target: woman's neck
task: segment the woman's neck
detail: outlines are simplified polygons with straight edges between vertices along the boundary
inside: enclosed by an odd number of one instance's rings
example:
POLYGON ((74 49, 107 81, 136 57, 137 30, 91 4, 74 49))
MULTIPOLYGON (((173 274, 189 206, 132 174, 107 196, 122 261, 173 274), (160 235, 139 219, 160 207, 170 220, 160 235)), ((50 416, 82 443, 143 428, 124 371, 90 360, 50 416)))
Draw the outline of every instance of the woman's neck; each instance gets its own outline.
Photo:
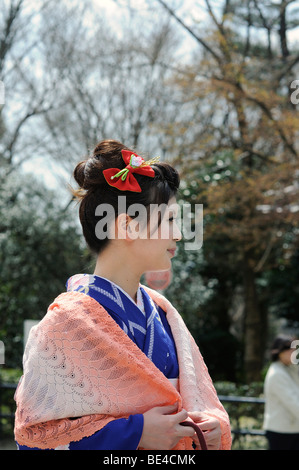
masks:
POLYGON ((139 285, 140 279, 140 275, 134 272, 131 265, 129 266, 126 259, 121 258, 114 253, 110 254, 104 252, 98 256, 94 272, 94 276, 95 275, 105 278, 113 282, 120 287, 136 302, 137 300, 137 292, 139 285))

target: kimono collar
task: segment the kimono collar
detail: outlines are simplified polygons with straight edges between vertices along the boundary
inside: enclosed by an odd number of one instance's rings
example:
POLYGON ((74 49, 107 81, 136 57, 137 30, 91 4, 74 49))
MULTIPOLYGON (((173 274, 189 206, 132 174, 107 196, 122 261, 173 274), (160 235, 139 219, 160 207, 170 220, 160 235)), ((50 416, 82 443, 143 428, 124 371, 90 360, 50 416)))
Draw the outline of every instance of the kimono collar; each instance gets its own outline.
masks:
POLYGON ((84 274, 76 274, 68 279, 67 284, 66 282, 67 291, 76 291, 88 295, 92 294, 93 297, 100 302, 103 306, 121 314, 123 314, 126 310, 127 307, 145 315, 145 308, 142 289, 140 284, 137 291, 137 302, 135 303, 133 299, 119 286, 113 282, 105 278, 96 275, 84 274))

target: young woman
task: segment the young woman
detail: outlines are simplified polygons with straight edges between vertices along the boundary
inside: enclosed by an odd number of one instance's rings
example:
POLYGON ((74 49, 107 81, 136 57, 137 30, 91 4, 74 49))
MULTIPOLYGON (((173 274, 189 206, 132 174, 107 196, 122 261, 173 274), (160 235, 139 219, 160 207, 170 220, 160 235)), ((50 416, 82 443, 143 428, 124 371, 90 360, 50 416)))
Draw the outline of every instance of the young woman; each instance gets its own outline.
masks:
POLYGON ((292 363, 292 357, 296 354, 296 350, 291 346, 294 338, 284 335, 280 335, 275 338, 272 346, 271 355, 272 362, 267 372, 264 385, 265 401, 264 427, 269 445, 269 450, 299 450, 299 381, 298 366, 292 363))
POLYGON ((231 444, 229 419, 218 398, 199 350, 177 311, 162 295, 140 284, 140 278, 147 271, 169 269, 181 234, 175 219, 177 211, 176 195, 179 185, 179 175, 169 164, 147 161, 119 142, 106 139, 97 145, 91 157, 76 166, 74 176, 79 186, 76 196, 80 198, 80 219, 87 244, 96 255, 94 274, 78 274, 68 280, 66 292, 62 294, 51 304, 45 317, 31 332, 24 355, 24 373, 16 393, 17 407, 15 429, 16 440, 20 449, 38 448, 127 450, 146 449, 192 449, 200 444, 192 427, 180 425, 184 420, 197 423, 205 435, 208 449, 229 449, 231 444))

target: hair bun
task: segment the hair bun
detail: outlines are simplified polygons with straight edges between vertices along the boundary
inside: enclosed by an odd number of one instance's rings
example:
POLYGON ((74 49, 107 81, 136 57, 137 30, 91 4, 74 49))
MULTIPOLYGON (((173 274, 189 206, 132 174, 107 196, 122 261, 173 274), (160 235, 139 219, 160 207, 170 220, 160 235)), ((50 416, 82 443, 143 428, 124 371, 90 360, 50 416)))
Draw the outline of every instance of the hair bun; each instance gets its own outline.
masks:
MULTIPOLYGON (((98 187, 105 183, 105 180, 103 176, 103 169, 105 169, 105 164, 100 160, 94 156, 93 156, 85 160, 78 163, 74 171, 74 177, 80 188, 85 190, 89 190, 95 187, 98 187)), ((110 167, 109 162, 106 162, 106 167, 110 167)))
POLYGON ((85 177, 85 168, 87 161, 82 161, 78 163, 74 170, 74 178, 79 186, 80 188, 85 189, 84 185, 85 177))
POLYGON ((125 167, 125 164, 122 158, 121 151, 123 149, 128 149, 121 143, 114 140, 103 140, 95 148, 92 156, 85 160, 78 163, 74 171, 74 177, 80 188, 85 190, 89 190, 95 187, 99 188, 103 184, 107 184, 103 175, 103 170, 115 167, 120 169, 125 167))

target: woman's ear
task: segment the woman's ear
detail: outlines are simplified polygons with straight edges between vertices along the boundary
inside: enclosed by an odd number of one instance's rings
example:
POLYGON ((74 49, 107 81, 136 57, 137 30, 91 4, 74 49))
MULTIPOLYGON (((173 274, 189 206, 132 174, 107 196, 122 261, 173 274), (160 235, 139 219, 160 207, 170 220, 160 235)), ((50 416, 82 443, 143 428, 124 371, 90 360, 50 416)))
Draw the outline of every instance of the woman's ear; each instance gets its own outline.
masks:
POLYGON ((136 223, 128 214, 124 213, 122 213, 117 217, 116 222, 116 238, 121 239, 127 240, 129 241, 134 240, 139 237, 138 236, 139 234, 137 229, 136 231, 136 223))
POLYGON ((127 237, 128 216, 126 213, 122 213, 117 217, 116 222, 116 238, 119 239, 126 239, 127 237))

